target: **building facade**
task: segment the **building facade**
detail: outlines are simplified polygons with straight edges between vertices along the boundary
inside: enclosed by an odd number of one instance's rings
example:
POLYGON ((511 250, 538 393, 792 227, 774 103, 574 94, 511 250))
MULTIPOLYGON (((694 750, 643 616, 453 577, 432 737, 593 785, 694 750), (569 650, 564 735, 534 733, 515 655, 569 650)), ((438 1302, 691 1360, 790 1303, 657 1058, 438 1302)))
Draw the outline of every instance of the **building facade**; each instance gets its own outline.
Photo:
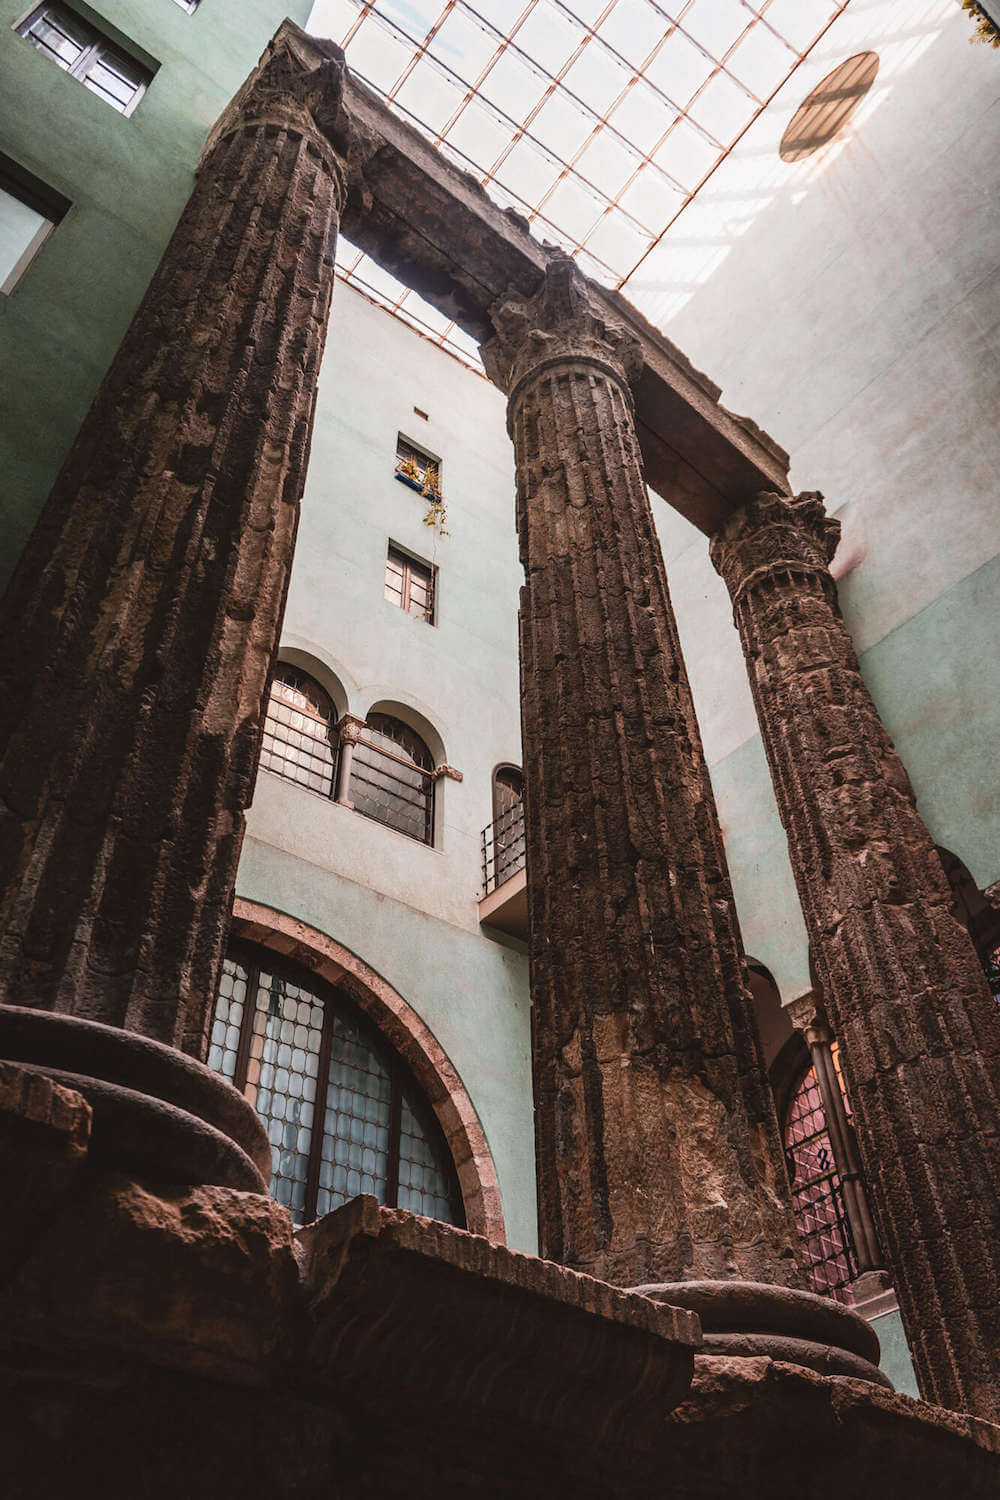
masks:
MULTIPOLYGON (((321 1025, 311 1046, 318 1063, 377 1073, 358 1057, 402 1058, 404 1103, 369 1087, 381 1110, 326 1101, 332 1150, 325 1158, 286 1101, 307 1098, 308 1066, 278 1110, 245 1011, 216 1032, 217 1066, 268 1097, 277 1175, 313 1209, 371 1186, 403 1207, 401 1117, 414 1118, 411 1165, 436 1171, 447 1216, 529 1253, 536 1249, 528 973, 519 861, 502 775, 520 769, 513 463, 502 398, 491 385, 355 292, 338 286, 320 383, 310 463, 265 744, 238 875, 233 957, 261 987, 261 1042, 282 1046, 280 1006, 300 989, 344 1008, 344 1051, 321 1025), (369 1164, 338 1160, 335 1142, 374 1152, 369 1164)), ((995 160, 998 72, 987 49, 969 48, 966 19, 946 0, 919 7, 853 1, 663 240, 636 300, 716 380, 729 407, 747 411, 790 449, 794 485, 821 487, 844 532, 834 568, 866 681, 906 765, 934 840, 959 866, 985 961, 996 939, 989 892, 1000 876, 995 788, 997 543, 995 530, 997 293, 995 160), (804 160, 781 161, 780 140, 802 98, 839 64, 868 51, 878 55, 878 75, 844 133, 804 160), (716 251, 692 273, 690 250, 706 239, 716 251)), ((9 8, 2 40, 10 78, 0 121, 7 198, 56 225, 3 297, 11 511, 4 533, 13 562, 184 205, 205 135, 287 9, 261 3, 234 18, 218 0, 142 7, 107 0, 100 14, 75 6, 69 17, 141 70, 143 94, 126 114, 31 42, 36 13, 9 8)), ((725 588, 700 533, 654 496, 654 510, 721 819, 745 948, 756 965, 755 995, 765 1052, 788 1114, 790 1159, 806 1171, 794 1126, 834 1157, 821 1173, 827 1204, 801 1206, 822 1268, 854 1232, 832 1171, 848 1182, 856 1164, 816 1135, 832 1101, 806 1073, 815 1062, 791 1025, 816 991, 806 934, 725 588)), ((896 1387, 914 1390, 888 1286, 864 1286, 896 1387)), ((861 1272, 856 1246, 838 1288, 861 1272)))

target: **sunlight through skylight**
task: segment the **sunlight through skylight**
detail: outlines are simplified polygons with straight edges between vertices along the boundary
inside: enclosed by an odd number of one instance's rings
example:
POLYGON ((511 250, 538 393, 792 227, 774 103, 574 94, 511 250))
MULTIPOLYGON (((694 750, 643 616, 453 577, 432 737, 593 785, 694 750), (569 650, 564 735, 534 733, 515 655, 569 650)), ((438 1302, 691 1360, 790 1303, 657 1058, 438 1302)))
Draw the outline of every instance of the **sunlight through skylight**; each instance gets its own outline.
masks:
MULTIPOLYGON (((350 68, 460 167, 475 174, 496 202, 525 216, 538 238, 562 245, 595 280, 628 293, 629 279, 729 150, 845 6, 848 0, 615 0, 322 0, 316 0, 308 30, 343 45, 350 68)), ((477 347, 463 332, 344 240, 338 250, 338 274, 467 363, 478 366, 477 347)))

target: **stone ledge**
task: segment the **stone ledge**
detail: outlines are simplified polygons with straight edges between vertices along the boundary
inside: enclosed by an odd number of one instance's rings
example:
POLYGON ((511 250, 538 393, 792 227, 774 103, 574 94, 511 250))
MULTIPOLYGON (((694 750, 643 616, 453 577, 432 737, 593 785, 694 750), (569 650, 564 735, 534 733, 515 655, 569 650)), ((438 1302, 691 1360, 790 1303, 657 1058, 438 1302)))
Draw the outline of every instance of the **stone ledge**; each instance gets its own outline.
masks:
POLYGON ((515 1421, 522 1434, 543 1427, 549 1439, 586 1441, 628 1449, 648 1447, 660 1436, 664 1414, 684 1396, 701 1338, 697 1316, 606 1285, 557 1265, 513 1252, 438 1222, 379 1207, 375 1198, 363 1197, 299 1232, 310 1329, 309 1364, 339 1387, 346 1376, 355 1397, 368 1388, 384 1403, 463 1412, 463 1420, 515 1421))

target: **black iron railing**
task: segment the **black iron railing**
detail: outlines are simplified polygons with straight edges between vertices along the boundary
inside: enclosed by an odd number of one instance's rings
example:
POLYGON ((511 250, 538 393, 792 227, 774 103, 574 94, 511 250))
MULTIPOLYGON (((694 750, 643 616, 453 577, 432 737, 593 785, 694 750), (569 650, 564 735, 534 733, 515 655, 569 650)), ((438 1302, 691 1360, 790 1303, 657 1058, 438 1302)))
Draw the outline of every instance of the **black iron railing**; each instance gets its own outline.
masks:
POLYGON ((484 897, 502 885, 525 866, 525 827, 523 802, 519 802, 502 814, 482 831, 482 856, 484 897))

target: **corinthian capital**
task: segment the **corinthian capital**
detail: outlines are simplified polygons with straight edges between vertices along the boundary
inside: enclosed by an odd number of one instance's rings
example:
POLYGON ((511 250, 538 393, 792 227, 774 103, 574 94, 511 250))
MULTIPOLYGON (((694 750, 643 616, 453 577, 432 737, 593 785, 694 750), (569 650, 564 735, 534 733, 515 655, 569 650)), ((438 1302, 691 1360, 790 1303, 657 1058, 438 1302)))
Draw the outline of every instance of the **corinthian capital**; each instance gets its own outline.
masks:
POLYGON ((528 300, 514 294, 493 304, 489 316, 496 333, 481 349, 488 377, 509 396, 531 374, 550 365, 576 362, 603 366, 626 386, 633 384, 643 366, 640 343, 625 327, 609 321, 591 296, 587 281, 570 256, 560 251, 552 254, 540 289, 528 300))
POLYGON ((310 137, 332 164, 344 198, 348 181, 360 180, 364 164, 376 147, 368 131, 353 119, 344 102, 347 69, 344 53, 334 42, 312 38, 286 23, 270 43, 257 68, 231 102, 211 134, 203 161, 217 145, 235 132, 263 124, 272 125, 310 137))
POLYGON ((722 529, 712 539, 710 548, 713 564, 726 583, 734 602, 756 583, 777 572, 826 574, 840 538, 840 523, 827 515, 820 492, 806 492, 794 497, 763 491, 737 510, 722 529))

